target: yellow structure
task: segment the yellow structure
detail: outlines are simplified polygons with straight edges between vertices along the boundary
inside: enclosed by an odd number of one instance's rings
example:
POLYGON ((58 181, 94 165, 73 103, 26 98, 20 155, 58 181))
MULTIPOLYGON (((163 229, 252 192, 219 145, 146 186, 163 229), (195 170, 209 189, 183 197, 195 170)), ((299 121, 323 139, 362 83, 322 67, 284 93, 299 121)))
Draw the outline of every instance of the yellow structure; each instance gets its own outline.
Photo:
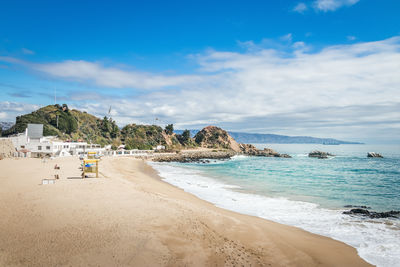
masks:
POLYGON ((88 152, 87 155, 88 159, 95 159, 95 157, 97 153, 95 152, 88 152))
POLYGON ((98 172, 99 164, 99 160, 97 159, 85 159, 83 162, 83 178, 85 178, 86 173, 96 173, 96 178, 98 178, 99 177, 98 172))

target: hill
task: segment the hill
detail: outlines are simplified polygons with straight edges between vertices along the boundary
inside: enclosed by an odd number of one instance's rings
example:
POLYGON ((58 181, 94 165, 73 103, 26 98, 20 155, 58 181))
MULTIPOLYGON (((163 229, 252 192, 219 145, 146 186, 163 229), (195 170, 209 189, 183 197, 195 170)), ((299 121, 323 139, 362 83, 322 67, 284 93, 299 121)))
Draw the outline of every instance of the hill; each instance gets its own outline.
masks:
POLYGON ((201 147, 210 148, 219 148, 230 149, 236 152, 241 152, 239 145, 226 131, 218 127, 214 126, 207 126, 200 131, 195 134, 194 139, 195 143, 201 147))
POLYGON ((24 132, 28 123, 34 123, 43 124, 43 132, 44 136, 57 136, 63 140, 72 140, 76 141, 80 139, 90 142, 102 144, 103 145, 112 143, 114 139, 118 137, 120 132, 118 127, 113 120, 106 117, 102 120, 90 114, 76 110, 70 110, 67 105, 50 105, 39 109, 31 113, 19 116, 16 119, 16 123, 10 128, 2 132, 3 136, 24 132))

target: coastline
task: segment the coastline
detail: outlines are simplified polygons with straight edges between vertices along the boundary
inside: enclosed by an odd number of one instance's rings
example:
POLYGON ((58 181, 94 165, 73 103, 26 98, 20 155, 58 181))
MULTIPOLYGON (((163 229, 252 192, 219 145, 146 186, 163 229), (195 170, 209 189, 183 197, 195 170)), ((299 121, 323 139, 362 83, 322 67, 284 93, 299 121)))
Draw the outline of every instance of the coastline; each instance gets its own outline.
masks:
POLYGON ((100 173, 103 178, 97 179, 76 179, 79 175, 79 160, 75 158, 60 158, 44 163, 37 159, 1 160, 0 189, 1 213, 5 219, 0 222, 0 239, 4 240, 0 246, 0 265, 13 265, 68 265, 81 266, 89 263, 101 266, 119 265, 162 266, 248 265, 307 266, 327 265, 332 266, 369 266, 357 254, 355 249, 341 242, 325 237, 313 234, 297 228, 276 223, 267 220, 222 209, 163 181, 152 167, 141 160, 123 157, 119 158, 105 158, 101 162, 100 173), (39 185, 42 179, 49 177, 54 173, 52 166, 56 163, 61 166, 60 179, 53 185, 39 185))

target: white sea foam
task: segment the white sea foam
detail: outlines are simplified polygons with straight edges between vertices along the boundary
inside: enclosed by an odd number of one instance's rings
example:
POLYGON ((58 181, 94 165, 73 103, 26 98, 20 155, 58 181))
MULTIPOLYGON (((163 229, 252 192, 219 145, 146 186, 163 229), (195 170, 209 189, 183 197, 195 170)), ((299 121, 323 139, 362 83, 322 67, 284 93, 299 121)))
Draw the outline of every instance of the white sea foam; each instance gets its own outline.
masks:
POLYGON ((248 159, 249 157, 250 156, 242 155, 236 155, 232 157, 231 156, 231 160, 239 160, 248 159))
POLYGON ((256 216, 271 220, 276 222, 299 227, 310 232, 330 237, 348 244, 356 248, 360 256, 369 262, 378 266, 400 266, 400 225, 398 221, 389 220, 385 221, 381 220, 366 220, 341 214, 343 210, 332 210, 319 207, 317 204, 299 201, 295 201, 284 198, 275 198, 233 191, 231 186, 205 176, 199 171, 163 163, 150 163, 165 181, 214 204, 219 207, 245 214, 256 216))
POLYGON ((308 154, 296 154, 293 156, 298 157, 308 157, 308 154))

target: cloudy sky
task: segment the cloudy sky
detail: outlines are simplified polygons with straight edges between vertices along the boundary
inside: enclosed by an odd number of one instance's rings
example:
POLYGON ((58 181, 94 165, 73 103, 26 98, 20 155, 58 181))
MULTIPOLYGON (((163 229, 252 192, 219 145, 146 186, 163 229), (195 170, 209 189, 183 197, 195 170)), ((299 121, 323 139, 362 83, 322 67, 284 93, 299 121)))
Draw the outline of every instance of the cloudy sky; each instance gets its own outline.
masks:
POLYGON ((9 1, 0 8, 0 115, 0 121, 15 121, 15 116, 31 112, 39 107, 54 103, 56 94, 58 103, 89 112, 100 117, 107 115, 111 105, 111 115, 120 126, 130 123, 174 123, 175 128, 195 129, 212 124, 234 131, 327 137, 371 143, 400 143, 400 21, 399 16, 400 0, 338 0, 278 1, 232 1, 125 1, 92 1, 9 1))

